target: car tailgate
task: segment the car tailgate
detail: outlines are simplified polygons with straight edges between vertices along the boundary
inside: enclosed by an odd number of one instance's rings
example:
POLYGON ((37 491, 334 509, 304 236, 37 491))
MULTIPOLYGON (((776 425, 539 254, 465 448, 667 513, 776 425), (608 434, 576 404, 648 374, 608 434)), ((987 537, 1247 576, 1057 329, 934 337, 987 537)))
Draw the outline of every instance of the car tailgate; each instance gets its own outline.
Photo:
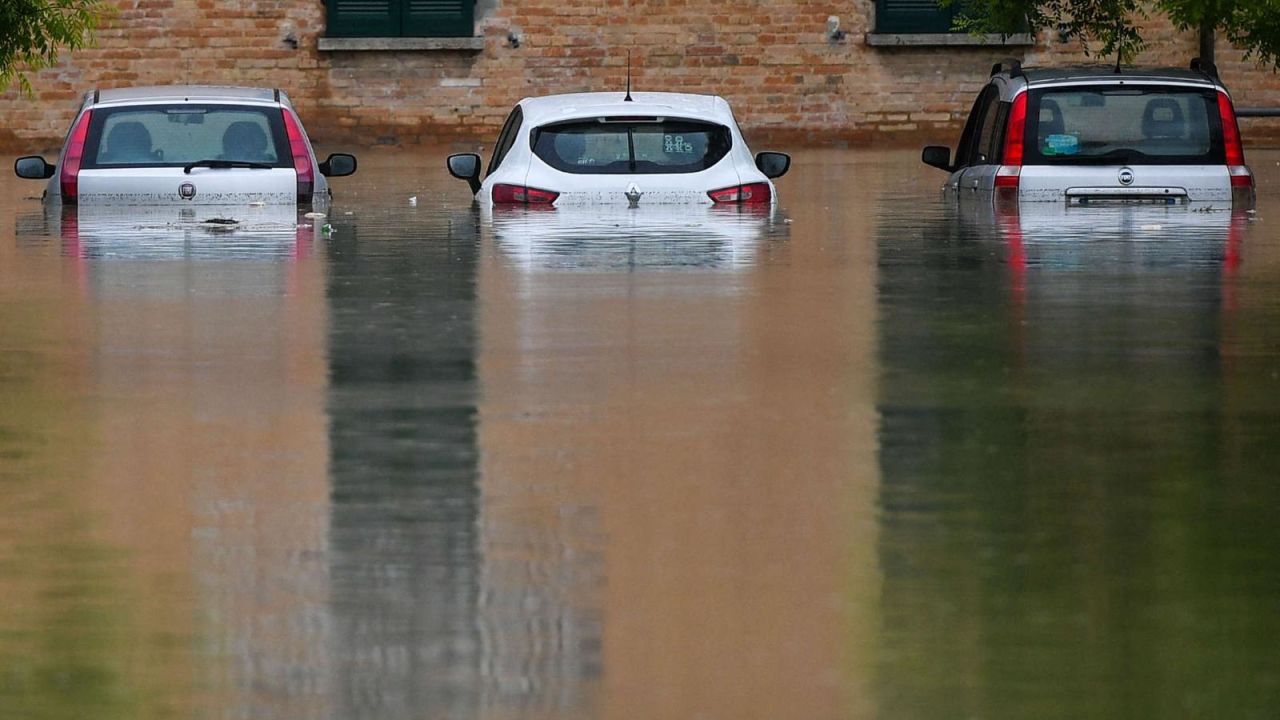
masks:
POLYGON ((1205 165, 1134 165, 1065 166, 1029 165, 1022 167, 1019 182, 1019 201, 1072 201, 1115 200, 1197 202, 1231 202, 1230 180, 1225 166, 1205 165))
POLYGON ((739 185, 738 174, 730 162, 722 162, 712 168, 695 173, 579 174, 564 173, 535 164, 528 174, 528 185, 541 188, 543 180, 560 194, 555 203, 559 206, 583 204, 602 205, 615 205, 620 207, 674 204, 712 204, 707 191, 739 185))
POLYGON ((151 205, 156 204, 243 204, 259 202, 271 204, 297 204, 297 179, 293 168, 250 169, 194 167, 189 174, 176 167, 156 168, 121 168, 80 170, 78 182, 78 201, 83 204, 151 205))

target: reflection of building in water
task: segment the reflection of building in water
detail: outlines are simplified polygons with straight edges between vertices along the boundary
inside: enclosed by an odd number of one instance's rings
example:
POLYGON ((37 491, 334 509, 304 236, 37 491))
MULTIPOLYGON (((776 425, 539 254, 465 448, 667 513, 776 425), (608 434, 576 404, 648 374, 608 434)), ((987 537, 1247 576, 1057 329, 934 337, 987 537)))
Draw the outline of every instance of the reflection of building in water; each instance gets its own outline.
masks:
MULTIPOLYGON (((44 709, 14 716, 119 717, 271 717, 287 706, 294 717, 319 717, 326 690, 325 568, 315 562, 325 536, 326 486, 323 403, 323 298, 318 265, 279 262, 93 261, 63 255, 58 242, 46 243, 57 301, 40 303, 55 312, 41 320, 41 333, 65 333, 56 356, 40 364, 51 380, 39 384, 45 402, 63 409, 72 441, 50 445, 68 466, 38 475, 39 483, 79 509, 67 525, 32 529, 24 542, 38 543, 25 556, 38 558, 44 542, 60 548, 41 562, 58 571, 58 587, 40 602, 53 621, 36 644, 58 649, 46 661, 36 650, 30 676, 57 679, 28 689, 44 709), (78 700, 93 708, 76 710, 78 700)), ((29 281, 41 275, 34 242, 19 267, 29 281)), ((36 522, 44 513, 27 507, 9 516, 36 522)), ((19 336, 7 321, 3 334, 12 342, 19 336)), ((6 711, 24 707, 0 700, 6 711)), ((3 415, 16 409, 6 400, 3 415)))
MULTIPOLYGON (((336 697, 332 717, 353 718, 473 717, 477 712, 482 648, 476 613, 480 597, 480 557, 477 534, 479 496, 476 484, 474 333, 475 241, 468 235, 412 237, 399 224, 384 235, 344 226, 328 244, 330 265, 329 403, 332 491, 329 568, 334 635, 336 697)), ((458 226, 471 227, 471 219, 463 216, 458 226)))
POLYGON ((137 262, 108 260, 88 265, 97 308, 98 384, 105 398, 98 465, 115 519, 139 547, 171 557, 172 572, 184 572, 191 563, 200 600, 193 612, 204 620, 204 680, 210 687, 210 700, 224 716, 270 716, 286 710, 300 717, 320 717, 327 691, 326 572, 318 557, 326 532, 326 486, 323 401, 324 306, 321 267, 315 263, 212 261, 137 262))
MULTIPOLYGON (((817 231, 841 243, 777 243, 764 264, 741 273, 718 273, 715 248, 685 247, 684 264, 644 266, 581 263, 582 272, 566 274, 557 265, 511 263, 496 218, 493 241, 500 251, 481 265, 480 437, 485 592, 509 599, 482 611, 485 625, 505 637, 499 658, 527 675, 502 717, 868 717, 873 705, 866 694, 876 593, 873 508, 875 480, 871 377, 873 263, 834 271, 829 248, 857 242, 859 214, 851 212, 817 231), (517 602, 532 619, 520 626, 517 602)), ((590 240, 579 238, 578 259, 597 257, 590 240)), ((551 247, 559 238, 553 233, 537 239, 551 247)))
MULTIPOLYGON (((1243 321, 1223 300, 1235 282, 1224 271, 1234 233, 1231 216, 1160 212, 1164 220, 1152 220, 1145 209, 1109 208, 1109 214, 1064 212, 1061 207, 1001 225, 943 221, 904 233, 897 223, 881 228, 882 423, 884 615, 879 693, 887 717, 1119 717, 1190 714, 1264 716, 1277 700, 1276 671, 1275 563, 1258 563, 1280 549, 1280 536, 1268 514, 1280 499, 1274 482, 1280 419, 1258 399, 1275 380, 1225 341, 1224 329, 1243 321)), ((1244 336, 1260 337, 1256 319, 1244 336)))

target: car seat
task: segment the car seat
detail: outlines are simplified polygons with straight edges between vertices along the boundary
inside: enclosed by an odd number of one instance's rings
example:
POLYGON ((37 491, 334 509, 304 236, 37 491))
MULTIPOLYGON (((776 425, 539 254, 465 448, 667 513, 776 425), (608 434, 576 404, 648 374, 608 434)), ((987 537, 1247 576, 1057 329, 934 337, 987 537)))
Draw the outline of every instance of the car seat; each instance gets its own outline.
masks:
POLYGON ((273 162, 276 158, 267 156, 268 139, 260 124, 249 121, 237 121, 230 124, 223 133, 222 142, 223 151, 221 159, 250 162, 273 162))
POLYGON ((577 165, 582 162, 586 144, 585 138, 581 133, 569 132, 556 133, 554 142, 555 154, 565 163, 569 165, 577 165))
POLYGON ((114 164, 144 163, 155 159, 152 149, 152 138, 146 126, 137 121, 124 121, 114 125, 107 136, 105 149, 100 156, 100 161, 114 164))
POLYGON ((1142 131, 1145 138, 1157 140, 1166 139, 1180 139, 1184 137, 1186 128, 1182 108, 1176 100, 1169 98, 1156 98, 1149 101, 1144 110, 1142 125, 1142 131))
POLYGON ((1062 111, 1057 101, 1050 99, 1043 99, 1040 104, 1039 114, 1038 135, 1042 141, 1050 135, 1058 135, 1065 134, 1065 123, 1062 111))

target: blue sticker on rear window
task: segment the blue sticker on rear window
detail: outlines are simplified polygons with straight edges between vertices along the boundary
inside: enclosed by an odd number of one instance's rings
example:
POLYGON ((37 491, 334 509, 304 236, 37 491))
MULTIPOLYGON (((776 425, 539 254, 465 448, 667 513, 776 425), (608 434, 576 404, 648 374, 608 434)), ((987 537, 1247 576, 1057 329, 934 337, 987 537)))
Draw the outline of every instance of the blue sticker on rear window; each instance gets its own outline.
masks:
POLYGON ((1079 153, 1079 142, 1077 137, 1073 135, 1061 134, 1053 134, 1046 137, 1041 151, 1043 155, 1074 155, 1079 153))

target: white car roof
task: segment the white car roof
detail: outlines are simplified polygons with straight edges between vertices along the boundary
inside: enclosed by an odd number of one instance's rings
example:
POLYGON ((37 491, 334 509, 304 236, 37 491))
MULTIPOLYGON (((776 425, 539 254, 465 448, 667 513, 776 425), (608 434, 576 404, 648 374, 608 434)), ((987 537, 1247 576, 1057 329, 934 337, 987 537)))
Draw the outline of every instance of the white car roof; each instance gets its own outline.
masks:
POLYGON ((666 116, 701 119, 732 126, 733 120, 728 103, 720 96, 679 93, 657 92, 632 92, 633 101, 624 101, 625 91, 608 92, 576 93, 527 98, 520 101, 526 123, 535 126, 562 120, 609 115, 666 116))
POLYGON ((275 89, 222 86, 182 85, 135 87, 104 89, 97 92, 96 103, 172 101, 215 101, 284 102, 288 104, 284 94, 275 89))

